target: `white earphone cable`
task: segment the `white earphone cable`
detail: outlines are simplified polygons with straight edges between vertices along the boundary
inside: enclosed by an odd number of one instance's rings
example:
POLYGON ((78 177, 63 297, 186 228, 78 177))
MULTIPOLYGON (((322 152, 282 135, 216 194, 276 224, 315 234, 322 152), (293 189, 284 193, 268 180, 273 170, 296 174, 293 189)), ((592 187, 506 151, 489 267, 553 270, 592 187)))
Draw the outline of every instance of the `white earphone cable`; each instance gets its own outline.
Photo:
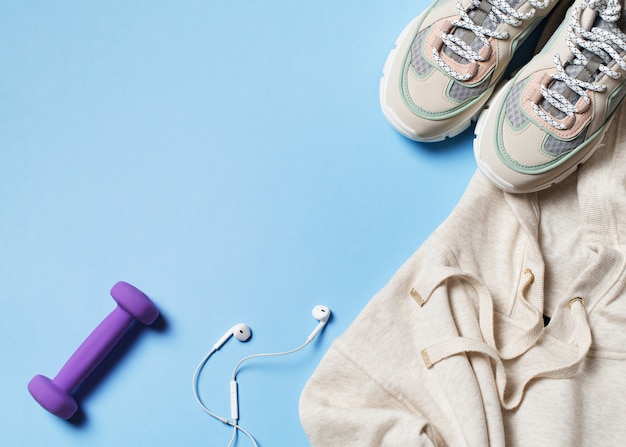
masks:
POLYGON ((198 365, 194 373, 193 378, 192 384, 194 396, 199 406, 210 416, 227 425, 231 425, 229 420, 218 415, 212 412, 203 402, 199 394, 198 385, 200 373, 210 358, 216 351, 216 349, 212 349, 202 360, 198 365))
POLYGON ((272 353, 253 354, 243 358, 236 365, 233 371, 232 380, 235 381, 239 369, 243 363, 247 361, 255 358, 266 357, 273 357, 287 355, 297 352, 301 350, 306 347, 310 342, 311 344, 312 339, 305 342, 305 343, 291 350, 287 351, 272 353))
POLYGON ((256 441, 253 436, 249 432, 239 425, 235 424, 231 426, 233 426, 234 430, 233 431, 233 435, 230 442, 227 447, 232 447, 233 444, 236 438, 237 429, 239 431, 240 431, 246 435, 255 447, 259 447, 256 441))
POLYGON ((198 388, 199 378, 201 372, 208 361, 217 350, 214 347, 202 360, 198 365, 194 373, 192 382, 193 392, 196 401, 205 413, 217 420, 229 426, 233 427, 233 434, 227 447, 231 447, 236 438, 237 429, 238 430, 245 434, 250 440, 255 447, 259 446, 252 435, 235 421, 231 421, 214 413, 205 405, 200 396, 198 388))
POLYGON ((297 352, 308 346, 324 327, 330 316, 330 310, 325 306, 318 305, 313 310, 312 315, 320 322, 304 343, 293 349, 286 351, 270 353, 253 354, 243 358, 236 365, 233 370, 231 385, 231 420, 218 415, 209 409, 203 402, 199 392, 199 378, 203 369, 213 354, 232 336, 241 341, 247 341, 250 337, 251 333, 250 328, 243 324, 236 325, 224 334, 213 347, 205 356, 198 365, 195 370, 192 381, 192 387, 194 396, 197 403, 203 411, 213 418, 233 428, 232 436, 227 447, 232 447, 237 439, 237 432, 240 431, 249 438, 254 447, 259 447, 253 436, 246 430, 238 424, 239 417, 238 408, 238 397, 236 376, 239 370, 244 363, 254 358, 283 356, 297 352))

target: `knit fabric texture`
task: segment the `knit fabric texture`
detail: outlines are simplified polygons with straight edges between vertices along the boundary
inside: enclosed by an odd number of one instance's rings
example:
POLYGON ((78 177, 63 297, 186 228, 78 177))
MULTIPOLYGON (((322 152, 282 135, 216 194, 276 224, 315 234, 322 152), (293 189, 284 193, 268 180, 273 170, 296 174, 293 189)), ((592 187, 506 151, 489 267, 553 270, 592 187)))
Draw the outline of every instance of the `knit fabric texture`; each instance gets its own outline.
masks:
POLYGON ((626 290, 626 115, 621 107, 595 156, 564 181, 539 193, 513 195, 498 190, 477 171, 455 210, 401 267, 385 287, 371 299, 348 329, 333 343, 303 390, 300 402, 301 422, 313 447, 486 446, 528 447, 621 446, 626 436, 623 415, 626 411, 626 290))

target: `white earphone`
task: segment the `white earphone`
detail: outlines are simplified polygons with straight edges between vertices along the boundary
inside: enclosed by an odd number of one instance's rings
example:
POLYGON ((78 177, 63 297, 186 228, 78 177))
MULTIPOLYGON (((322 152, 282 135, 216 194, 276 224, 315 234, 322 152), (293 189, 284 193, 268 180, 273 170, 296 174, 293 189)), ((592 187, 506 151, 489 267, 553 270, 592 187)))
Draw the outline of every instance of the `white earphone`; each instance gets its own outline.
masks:
POLYGON ((202 360, 198 365, 193 376, 193 391, 196 401, 203 410, 212 417, 233 428, 233 434, 227 447, 231 447, 236 437, 237 431, 240 431, 247 436, 255 447, 259 447, 251 434, 238 424, 239 418, 238 399, 238 386, 236 378, 239 369, 243 363, 253 358, 281 356, 294 353, 302 349, 312 342, 325 326, 331 317, 331 311, 327 306, 317 305, 312 309, 312 315, 319 323, 307 338, 303 344, 291 350, 281 352, 256 354, 245 357, 238 362, 234 368, 230 384, 231 414, 230 420, 214 413, 207 408, 200 397, 198 389, 198 382, 200 373, 212 355, 217 351, 232 337, 243 342, 248 341, 251 337, 252 333, 249 327, 245 324, 241 323, 237 324, 231 328, 214 344, 212 349, 202 360))
POLYGON ((324 327, 328 321, 331 315, 330 309, 326 306, 318 305, 313 308, 312 312, 312 316, 320 322, 317 326, 307 338, 307 341, 312 341, 321 331, 324 327))
POLYGON ((247 325, 243 323, 239 323, 234 326, 230 329, 217 341, 213 347, 215 351, 219 350, 226 342, 230 337, 234 337, 238 340, 244 342, 250 339, 252 334, 250 329, 247 325))

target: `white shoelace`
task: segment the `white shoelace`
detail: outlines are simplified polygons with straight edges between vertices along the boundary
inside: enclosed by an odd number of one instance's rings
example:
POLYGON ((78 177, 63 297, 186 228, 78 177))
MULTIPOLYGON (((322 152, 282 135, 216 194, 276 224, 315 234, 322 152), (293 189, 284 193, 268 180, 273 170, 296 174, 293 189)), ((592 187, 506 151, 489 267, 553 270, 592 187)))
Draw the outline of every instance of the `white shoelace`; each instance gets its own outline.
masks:
MULTIPOLYGON (((534 16, 536 9, 542 9, 548 6, 551 0, 527 0, 534 7, 526 13, 522 13, 513 8, 506 0, 487 0, 491 7, 488 15, 493 23, 503 22, 516 27, 521 25, 523 21, 534 16)), ((482 43, 484 47, 490 47, 489 37, 501 40, 509 38, 509 32, 498 32, 475 23, 463 6, 461 0, 457 0, 456 7, 460 20, 455 20, 450 23, 455 27, 465 29, 472 32, 482 43)), ((445 45, 452 51, 470 63, 483 61, 486 59, 463 40, 451 33, 442 32, 440 36, 445 45)), ((459 81, 466 81, 473 76, 469 73, 459 73, 447 64, 441 57, 438 50, 433 48, 432 53, 434 59, 443 70, 451 77, 459 81)), ((482 2, 478 0, 473 0, 471 6, 478 9, 482 2)))
MULTIPOLYGON (((586 50, 599 57, 604 63, 599 66, 597 70, 614 79, 620 78, 622 74, 608 67, 613 60, 622 70, 626 71, 626 63, 616 49, 626 52, 626 35, 614 23, 620 18, 621 6, 619 0, 589 0, 587 4, 579 5, 572 13, 568 27, 568 34, 566 40, 566 44, 574 56, 571 64, 585 66, 590 59, 580 49, 586 50), (600 17, 612 26, 608 29, 593 27, 589 31, 582 27, 579 20, 581 12, 587 8, 598 10, 600 17)), ((604 85, 577 79, 566 72, 559 54, 555 54, 554 62, 557 72, 551 76, 555 80, 564 82, 569 89, 577 94, 588 104, 590 99, 586 91, 602 92, 608 88, 604 85)), ((541 85, 541 92, 543 97, 550 105, 571 118, 574 114, 579 112, 578 108, 560 93, 541 85)), ((568 126, 554 117, 536 104, 532 103, 531 107, 546 123, 559 130, 566 130, 568 126)))

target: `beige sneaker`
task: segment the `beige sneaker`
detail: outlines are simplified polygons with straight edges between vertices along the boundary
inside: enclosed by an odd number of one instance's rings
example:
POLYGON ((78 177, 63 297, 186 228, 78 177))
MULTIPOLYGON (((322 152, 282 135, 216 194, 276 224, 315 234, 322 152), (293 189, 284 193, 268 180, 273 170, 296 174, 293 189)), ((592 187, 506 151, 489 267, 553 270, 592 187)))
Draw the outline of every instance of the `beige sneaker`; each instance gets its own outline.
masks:
POLYGON ((467 128, 488 100, 510 61, 515 51, 523 41, 556 4, 557 0, 436 0, 430 7, 408 25, 399 37, 385 64, 380 87, 380 99, 383 112, 387 120, 403 135, 416 141, 438 141, 457 135, 467 128))
POLYGON ((477 163, 486 176, 503 190, 516 193, 532 192, 546 188, 568 176, 590 157, 599 145, 613 115, 626 93, 626 21, 621 18, 622 8, 620 0, 576 0, 562 25, 540 53, 534 58, 493 98, 477 124, 474 146, 477 163))

